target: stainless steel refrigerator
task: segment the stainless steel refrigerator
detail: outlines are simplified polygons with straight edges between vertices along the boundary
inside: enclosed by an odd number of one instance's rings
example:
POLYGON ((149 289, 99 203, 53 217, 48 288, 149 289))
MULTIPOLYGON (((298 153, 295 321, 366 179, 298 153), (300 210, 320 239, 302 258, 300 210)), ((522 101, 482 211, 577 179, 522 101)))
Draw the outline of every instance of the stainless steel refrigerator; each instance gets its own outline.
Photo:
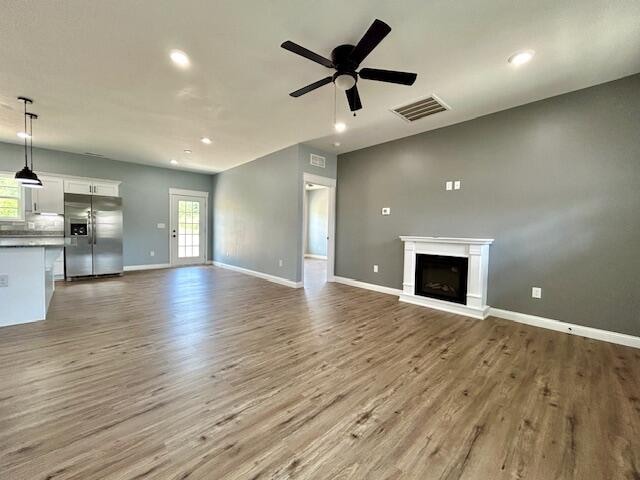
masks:
POLYGON ((64 195, 65 203, 64 211, 65 217, 65 237, 71 238, 71 245, 65 248, 65 278, 70 279, 76 277, 118 274, 123 272, 122 247, 122 199, 118 197, 112 197, 93 195, 73 194, 67 193, 64 195))

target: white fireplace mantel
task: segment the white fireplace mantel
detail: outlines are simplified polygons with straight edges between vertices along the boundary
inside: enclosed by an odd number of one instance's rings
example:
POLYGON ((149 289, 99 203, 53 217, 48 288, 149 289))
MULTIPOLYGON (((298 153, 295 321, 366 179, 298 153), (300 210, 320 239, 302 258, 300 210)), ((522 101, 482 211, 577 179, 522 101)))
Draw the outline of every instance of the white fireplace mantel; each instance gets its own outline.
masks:
POLYGON ((399 236, 404 243, 404 269, 403 292, 400 296, 401 301, 468 316, 479 319, 484 319, 488 316, 489 308, 487 304, 487 291, 489 251, 489 246, 493 243, 493 239, 434 237, 399 236), (463 257, 468 258, 467 291, 466 304, 451 302, 423 296, 415 294, 415 270, 417 254, 424 254, 463 257))

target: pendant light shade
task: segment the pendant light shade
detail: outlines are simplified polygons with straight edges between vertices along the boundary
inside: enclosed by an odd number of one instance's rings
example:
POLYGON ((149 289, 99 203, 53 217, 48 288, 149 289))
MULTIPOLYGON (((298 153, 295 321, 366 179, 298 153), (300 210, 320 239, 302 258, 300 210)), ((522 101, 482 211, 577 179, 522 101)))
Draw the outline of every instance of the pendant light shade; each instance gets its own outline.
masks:
POLYGON ((24 132, 28 132, 28 135, 24 137, 25 165, 21 170, 17 172, 14 178, 25 187, 30 188, 41 188, 43 187, 42 183, 33 170, 33 149, 32 120, 37 118, 37 114, 27 113, 27 104, 32 104, 33 102, 30 98, 24 97, 18 97, 18 100, 24 102, 24 132), (31 168, 29 167, 28 160, 28 140, 31 140, 31 168), (30 117, 30 129, 27 131, 27 117, 30 117))

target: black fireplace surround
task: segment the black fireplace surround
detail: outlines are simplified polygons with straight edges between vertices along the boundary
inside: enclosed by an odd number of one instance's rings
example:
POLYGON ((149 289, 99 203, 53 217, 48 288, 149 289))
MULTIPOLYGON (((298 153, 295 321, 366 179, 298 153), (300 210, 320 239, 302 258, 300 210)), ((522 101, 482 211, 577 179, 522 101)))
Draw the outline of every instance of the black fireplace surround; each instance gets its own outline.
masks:
POLYGON ((463 257, 459 257, 423 254, 416 254, 415 281, 415 294, 418 295, 462 304, 466 304, 468 264, 468 259, 463 257))

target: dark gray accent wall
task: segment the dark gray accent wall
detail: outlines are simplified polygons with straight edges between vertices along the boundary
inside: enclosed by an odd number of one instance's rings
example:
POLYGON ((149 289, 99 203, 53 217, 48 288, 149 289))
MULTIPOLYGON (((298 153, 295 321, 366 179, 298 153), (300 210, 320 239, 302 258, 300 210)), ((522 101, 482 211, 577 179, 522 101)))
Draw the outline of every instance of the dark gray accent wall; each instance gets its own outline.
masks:
MULTIPOLYGON (((123 200, 123 258, 125 266, 136 265, 163 264, 169 263, 169 191, 170 187, 211 192, 211 175, 194 173, 142 165, 103 158, 45 149, 34 149, 35 167, 37 172, 116 180, 121 181, 120 194, 123 200), (157 223, 166 223, 166 229, 157 229, 157 223), (150 256, 151 249, 155 252, 155 257, 150 256)), ((22 167, 23 157, 23 146, 0 142, 0 170, 15 171, 22 167)), ((211 239, 212 224, 210 212, 208 231, 211 239)), ((208 258, 211 258, 211 242, 208 242, 208 258)))
POLYGON ((640 255, 637 251, 640 240, 640 74, 626 78, 489 115, 474 120, 349 153, 338 157, 336 275, 395 288, 402 288, 403 247, 398 235, 496 238, 490 250, 489 287, 490 306, 633 335, 640 335, 640 255), (446 180, 462 180, 461 191, 445 191, 446 180), (531 286, 543 287, 542 300, 531 299, 531 286), (392 210, 391 216, 381 216, 380 209, 389 206, 392 210), (379 273, 373 273, 373 264, 379 264, 379 273))

